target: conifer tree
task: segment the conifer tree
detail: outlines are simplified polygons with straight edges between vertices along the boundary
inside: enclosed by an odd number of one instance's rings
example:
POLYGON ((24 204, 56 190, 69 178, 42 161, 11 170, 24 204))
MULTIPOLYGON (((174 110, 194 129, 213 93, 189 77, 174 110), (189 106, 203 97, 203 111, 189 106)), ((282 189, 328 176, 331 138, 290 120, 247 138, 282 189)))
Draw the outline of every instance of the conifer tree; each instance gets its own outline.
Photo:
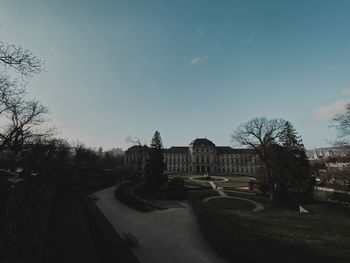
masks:
POLYGON ((280 140, 283 146, 289 148, 300 148, 298 149, 304 148, 304 146, 302 142, 301 136, 298 135, 298 134, 292 125, 289 121, 286 121, 281 135, 280 140))
POLYGON ((166 182, 166 178, 164 175, 164 169, 165 167, 163 155, 162 151, 163 147, 162 140, 159 132, 157 131, 156 131, 153 137, 151 142, 149 155, 150 157, 146 166, 146 177, 145 177, 148 188, 152 193, 154 193, 158 192, 162 185, 166 182))
POLYGON ((314 181, 311 175, 309 167, 309 163, 306 155, 306 151, 301 138, 296 131, 290 122, 287 121, 285 124, 280 141, 284 149, 283 172, 280 178, 281 189, 282 187, 289 191, 303 192, 304 191, 310 190, 314 183, 314 181))

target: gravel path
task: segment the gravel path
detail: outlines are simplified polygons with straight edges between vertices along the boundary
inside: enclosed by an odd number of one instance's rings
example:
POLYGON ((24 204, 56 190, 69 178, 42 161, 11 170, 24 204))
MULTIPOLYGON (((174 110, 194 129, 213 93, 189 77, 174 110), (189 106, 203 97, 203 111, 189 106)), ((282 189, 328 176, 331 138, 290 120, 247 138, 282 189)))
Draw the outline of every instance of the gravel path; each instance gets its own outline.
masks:
POLYGON ((118 201, 114 197, 115 186, 95 193, 99 200, 95 203, 119 233, 126 232, 130 232, 138 239, 139 243, 133 250, 138 259, 143 263, 191 263, 195 262, 208 263, 222 263, 227 262, 214 251, 211 248, 201 233, 194 214, 191 208, 187 202, 183 203, 184 208, 172 208, 160 211, 155 211, 147 213, 142 213, 128 207, 118 201))

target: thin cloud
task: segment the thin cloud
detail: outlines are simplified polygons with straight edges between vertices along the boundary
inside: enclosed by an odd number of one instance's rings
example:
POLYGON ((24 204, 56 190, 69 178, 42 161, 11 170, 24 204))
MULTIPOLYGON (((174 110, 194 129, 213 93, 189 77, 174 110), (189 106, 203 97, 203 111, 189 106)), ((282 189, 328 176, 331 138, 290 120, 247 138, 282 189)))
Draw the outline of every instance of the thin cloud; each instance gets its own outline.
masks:
POLYGON ((343 89, 341 92, 342 95, 349 95, 350 93, 350 88, 345 88, 347 89, 343 89))
POLYGON ((348 100, 342 100, 338 101, 331 105, 323 107, 321 107, 315 110, 312 115, 312 120, 317 121, 323 121, 330 120, 338 114, 341 113, 345 112, 346 106, 349 102, 350 104, 350 99, 348 100))
POLYGON ((191 65, 200 64, 204 63, 208 58, 208 56, 197 56, 195 57, 191 60, 189 64, 191 65))

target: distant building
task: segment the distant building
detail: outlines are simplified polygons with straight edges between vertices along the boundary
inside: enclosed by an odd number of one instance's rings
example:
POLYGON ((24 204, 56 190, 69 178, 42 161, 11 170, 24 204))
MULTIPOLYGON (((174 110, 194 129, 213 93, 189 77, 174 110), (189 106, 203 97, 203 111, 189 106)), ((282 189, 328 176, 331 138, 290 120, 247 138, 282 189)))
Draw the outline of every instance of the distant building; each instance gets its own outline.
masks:
POLYGON ((135 171, 145 171, 146 164, 147 160, 149 157, 149 147, 145 145, 144 146, 138 145, 134 145, 126 150, 125 155, 125 164, 130 167, 134 168, 135 171))
POLYGON ((329 158, 338 157, 345 157, 346 155, 350 153, 350 149, 349 148, 339 147, 329 147, 327 148, 320 148, 312 150, 307 150, 306 153, 309 160, 320 161, 325 161, 329 159, 329 158))
MULTIPOLYGON (((227 146, 217 146, 211 141, 205 138, 198 138, 193 141, 187 146, 174 146, 163 150, 164 159, 167 173, 183 173, 202 174, 206 173, 211 174, 230 174, 255 176, 258 160, 258 156, 250 149, 237 149, 227 146)), ((149 157, 148 152, 149 148, 146 146, 133 146, 125 152, 125 161, 126 165, 135 167, 135 165, 140 167, 141 171, 144 171, 144 168, 149 157)))
POLYGON ((105 154, 108 154, 115 157, 118 156, 122 156, 124 155, 124 151, 122 149, 118 148, 114 148, 110 150, 106 151, 103 151, 103 148, 100 146, 97 152, 97 153, 99 156, 103 156, 103 157, 107 155, 105 154))
POLYGON ((334 169, 343 170, 348 167, 350 166, 350 163, 341 163, 337 162, 333 163, 327 163, 326 161, 325 165, 326 169, 332 169, 332 168, 334 169))
POLYGON ((118 148, 113 148, 113 149, 108 151, 108 153, 112 155, 113 156, 120 156, 124 155, 124 151, 122 149, 118 148))

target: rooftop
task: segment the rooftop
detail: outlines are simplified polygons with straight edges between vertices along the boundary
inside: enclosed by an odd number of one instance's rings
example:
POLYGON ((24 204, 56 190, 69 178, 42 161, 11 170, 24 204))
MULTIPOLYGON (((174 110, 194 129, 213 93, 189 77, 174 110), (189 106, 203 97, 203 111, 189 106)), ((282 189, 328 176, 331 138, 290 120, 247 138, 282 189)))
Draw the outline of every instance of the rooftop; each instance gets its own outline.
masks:
POLYGON ((189 144, 193 145, 197 145, 196 146, 200 145, 211 146, 215 146, 215 144, 211 141, 205 138, 198 138, 196 139, 189 144))

